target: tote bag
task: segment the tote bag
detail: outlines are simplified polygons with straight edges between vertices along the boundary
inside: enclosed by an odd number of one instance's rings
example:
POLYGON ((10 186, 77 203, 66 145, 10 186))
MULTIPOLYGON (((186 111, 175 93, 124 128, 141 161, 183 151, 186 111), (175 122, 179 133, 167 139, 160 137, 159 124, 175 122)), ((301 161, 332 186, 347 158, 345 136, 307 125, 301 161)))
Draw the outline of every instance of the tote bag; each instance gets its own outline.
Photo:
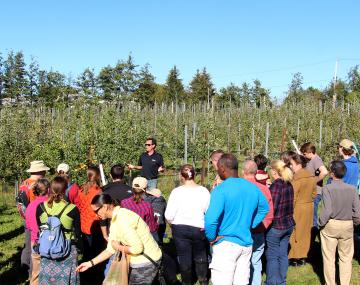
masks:
POLYGON ((116 252, 114 258, 114 259, 111 264, 108 272, 103 283, 103 285, 128 285, 128 281, 129 265, 127 257, 124 251, 120 252, 116 252))

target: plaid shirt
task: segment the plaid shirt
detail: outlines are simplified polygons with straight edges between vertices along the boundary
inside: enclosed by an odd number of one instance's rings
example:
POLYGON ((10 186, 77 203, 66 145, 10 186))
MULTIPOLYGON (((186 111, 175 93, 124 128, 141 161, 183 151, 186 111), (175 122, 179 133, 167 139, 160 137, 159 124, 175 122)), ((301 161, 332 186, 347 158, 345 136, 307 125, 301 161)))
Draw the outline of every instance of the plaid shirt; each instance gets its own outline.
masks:
POLYGON ((281 179, 277 179, 270 185, 270 190, 273 202, 274 216, 272 225, 275 229, 284 230, 289 228, 295 225, 295 222, 293 218, 294 204, 294 193, 293 188, 290 182, 286 182, 281 179))
POLYGON ((121 203, 121 207, 128 209, 134 212, 140 216, 145 222, 148 226, 150 230, 150 232, 156 232, 158 228, 158 224, 156 220, 154 215, 154 211, 150 203, 146 201, 142 200, 137 204, 135 202, 133 197, 130 197, 130 198, 122 200, 121 203))

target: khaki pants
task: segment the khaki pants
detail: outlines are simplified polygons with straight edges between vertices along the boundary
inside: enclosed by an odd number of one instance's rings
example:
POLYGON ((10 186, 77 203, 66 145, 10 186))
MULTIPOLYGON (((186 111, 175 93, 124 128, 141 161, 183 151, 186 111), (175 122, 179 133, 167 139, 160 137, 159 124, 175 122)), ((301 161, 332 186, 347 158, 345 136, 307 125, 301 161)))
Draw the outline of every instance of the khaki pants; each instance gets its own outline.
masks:
POLYGON ((341 285, 345 285, 350 284, 352 269, 352 260, 354 252, 353 233, 353 221, 344 221, 331 219, 320 232, 323 261, 323 268, 326 285, 336 285, 335 276, 335 260, 336 248, 338 248, 339 258, 339 263, 340 281, 341 285))
POLYGON ((30 285, 38 285, 39 281, 40 263, 40 255, 36 253, 32 253, 31 257, 32 267, 32 271, 31 276, 30 285))

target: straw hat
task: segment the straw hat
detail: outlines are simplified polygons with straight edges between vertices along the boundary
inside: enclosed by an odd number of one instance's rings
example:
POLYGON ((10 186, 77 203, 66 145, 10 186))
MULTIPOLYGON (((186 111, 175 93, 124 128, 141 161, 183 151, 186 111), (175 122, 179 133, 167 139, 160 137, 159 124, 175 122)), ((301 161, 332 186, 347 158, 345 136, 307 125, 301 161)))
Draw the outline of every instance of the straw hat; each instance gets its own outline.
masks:
POLYGON ((46 171, 50 170, 50 168, 46 166, 42 160, 38 160, 40 161, 33 161, 30 163, 30 167, 26 172, 30 173, 34 173, 39 172, 46 171))
POLYGON ((155 189, 147 190, 146 193, 153 196, 158 197, 160 197, 162 194, 161 190, 156 188, 155 189))

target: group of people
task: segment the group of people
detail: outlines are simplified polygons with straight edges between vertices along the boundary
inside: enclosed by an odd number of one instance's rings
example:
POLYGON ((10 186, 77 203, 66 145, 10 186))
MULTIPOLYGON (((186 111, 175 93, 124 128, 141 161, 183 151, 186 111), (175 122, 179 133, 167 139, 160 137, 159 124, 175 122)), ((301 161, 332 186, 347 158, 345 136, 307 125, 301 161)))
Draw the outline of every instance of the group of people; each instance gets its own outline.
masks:
POLYGON ((22 183, 18 199, 18 208, 25 220, 25 244, 21 262, 30 266, 30 284, 80 284, 79 272, 86 272, 83 278, 93 281, 97 278, 101 281, 109 271, 116 252, 122 252, 128 256, 129 266, 129 284, 152 284, 162 265, 167 284, 178 284, 176 266, 181 273, 181 285, 194 284, 195 279, 202 285, 209 284, 209 278, 214 285, 262 283, 262 258, 265 253, 266 261, 266 284, 285 284, 288 266, 301 266, 306 264, 313 239, 320 233, 325 279, 326 284, 335 284, 335 257, 338 250, 341 284, 349 284, 351 277, 351 264, 354 252, 354 226, 360 224, 360 203, 357 188, 359 180, 359 168, 354 145, 349 139, 342 140, 338 147, 342 160, 333 160, 327 170, 312 143, 305 143, 300 149, 300 153, 289 151, 282 154, 280 158, 269 163, 266 157, 260 154, 243 162, 240 179, 238 159, 232 154, 217 150, 209 157, 217 174, 211 190, 197 184, 195 169, 191 164, 182 165, 179 172, 181 185, 172 190, 167 202, 157 187, 158 174, 165 170, 162 155, 156 151, 156 139, 148 138, 145 144, 146 153, 141 154, 138 165, 127 164, 127 168, 141 170, 140 176, 133 179, 131 187, 124 183, 124 165, 116 164, 110 170, 111 183, 100 188, 100 169, 96 166, 88 166, 87 181, 80 186, 71 180, 69 166, 63 162, 57 168, 57 175, 50 182, 44 177, 49 169, 42 161, 33 161, 28 172, 32 175, 22 183), (64 238, 69 244, 66 254, 46 254, 46 227, 53 216, 59 220, 64 238), (176 263, 166 251, 163 245, 166 224, 170 225, 177 256, 176 263), (78 252, 83 252, 84 262, 78 265, 78 252), (321 201, 321 211, 318 217, 318 207, 321 201))

